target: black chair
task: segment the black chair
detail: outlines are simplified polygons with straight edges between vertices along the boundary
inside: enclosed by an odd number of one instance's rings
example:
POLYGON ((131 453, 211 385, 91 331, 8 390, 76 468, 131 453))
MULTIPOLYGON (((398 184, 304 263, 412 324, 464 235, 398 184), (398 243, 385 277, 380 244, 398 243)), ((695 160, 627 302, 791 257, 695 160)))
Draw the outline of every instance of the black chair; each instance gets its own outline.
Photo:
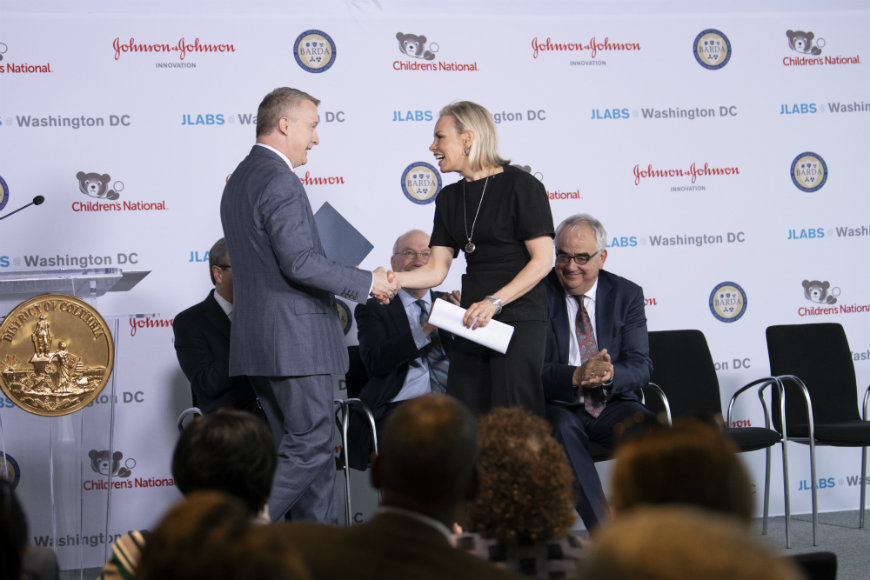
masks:
MULTIPOLYGON (((653 362, 651 382, 661 388, 667 397, 670 415, 675 418, 703 415, 714 417, 717 421, 722 421, 721 393, 714 363, 704 334, 699 330, 649 331, 650 356, 653 362)), ((732 440, 741 452, 766 449, 766 465, 762 533, 767 534, 770 482, 771 448, 779 443, 782 447, 783 484, 784 490, 786 547, 790 548, 790 506, 786 441, 779 432, 770 428, 767 409, 761 396, 767 387, 776 383, 774 377, 767 377, 752 382, 738 390, 733 396, 729 405, 729 416, 724 431, 732 440), (756 389, 764 407, 766 427, 730 428, 730 411, 738 397, 750 389, 756 389)))
POLYGON ((815 457, 815 445, 849 447, 862 447, 860 497, 859 528, 864 528, 867 468, 867 447, 870 443, 870 422, 868 418, 868 403, 870 399, 870 386, 865 391, 863 401, 863 418, 859 413, 857 399, 858 389, 852 356, 843 327, 837 323, 792 324, 767 327, 766 334, 771 373, 779 382, 779 393, 783 393, 781 404, 772 405, 774 427, 788 440, 809 445, 810 452, 813 529, 813 545, 817 545, 816 536, 818 514, 815 457), (785 414, 785 426, 782 422, 783 409, 785 414))

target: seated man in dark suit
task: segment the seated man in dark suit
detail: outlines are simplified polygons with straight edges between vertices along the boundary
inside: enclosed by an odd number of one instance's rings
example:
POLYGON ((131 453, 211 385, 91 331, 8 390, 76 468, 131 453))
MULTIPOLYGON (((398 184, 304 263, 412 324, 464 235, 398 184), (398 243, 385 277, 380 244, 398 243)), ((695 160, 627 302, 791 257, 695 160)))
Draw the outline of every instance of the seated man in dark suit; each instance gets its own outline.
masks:
MULTIPOLYGON (((446 378, 453 338, 451 334, 437 329, 427 322, 434 300, 442 297, 458 305, 458 292, 447 294, 424 289, 401 289, 396 299, 383 306, 373 298, 355 308, 355 316, 357 323, 360 356, 370 378, 360 392, 359 397, 374 414, 379 436, 391 411, 404 401, 431 392, 444 393, 446 378)), ((429 234, 419 230, 411 230, 398 238, 394 244, 390 267, 396 272, 409 271, 425 265, 429 258, 429 234)), ((349 454, 352 468, 364 469, 368 463, 371 438, 360 414, 353 412, 349 439, 354 442, 349 454)))
POLYGON ((191 385, 193 404, 206 414, 224 406, 257 413, 258 405, 254 390, 245 376, 229 377, 230 324, 233 306, 233 289, 231 263, 225 240, 221 238, 214 244, 209 252, 209 264, 211 280, 215 287, 203 301, 185 310, 176 316, 173 322, 174 344, 178 360, 191 385))
POLYGON ((615 426, 636 413, 652 415, 641 403, 641 389, 648 384, 652 367, 650 359, 643 293, 640 286, 602 269, 607 256, 605 229, 599 221, 586 213, 566 218, 555 231, 556 267, 545 280, 548 294, 548 324, 543 376, 548 418, 553 426, 555 436, 563 445, 575 475, 576 508, 587 529, 592 529, 607 513, 605 496, 588 447, 591 441, 610 448, 613 444, 615 426))
POLYGON ((450 528, 456 520, 466 500, 472 498, 476 489, 476 464, 478 452, 477 422, 466 407, 450 396, 429 394, 412 399, 395 409, 385 427, 383 440, 372 468, 372 484, 382 492, 382 504, 370 521, 349 527, 339 527, 301 523, 280 523, 291 543, 299 552, 314 580, 332 578, 521 578, 516 573, 498 568, 490 563, 452 547, 450 528))

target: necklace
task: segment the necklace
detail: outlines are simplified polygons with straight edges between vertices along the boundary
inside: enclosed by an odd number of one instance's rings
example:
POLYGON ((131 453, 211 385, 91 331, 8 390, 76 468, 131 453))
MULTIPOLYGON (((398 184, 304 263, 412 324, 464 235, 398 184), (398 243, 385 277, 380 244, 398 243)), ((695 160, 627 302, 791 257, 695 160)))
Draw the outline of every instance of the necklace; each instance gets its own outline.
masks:
POLYGON ((489 176, 486 176, 480 200, 471 225, 470 232, 468 231, 467 224, 466 182, 463 178, 462 182, 463 186, 463 201, 464 219, 463 223, 465 235, 467 239, 467 243, 464 247, 466 254, 473 253, 476 249, 476 247, 472 240, 474 229, 485 194, 489 176))

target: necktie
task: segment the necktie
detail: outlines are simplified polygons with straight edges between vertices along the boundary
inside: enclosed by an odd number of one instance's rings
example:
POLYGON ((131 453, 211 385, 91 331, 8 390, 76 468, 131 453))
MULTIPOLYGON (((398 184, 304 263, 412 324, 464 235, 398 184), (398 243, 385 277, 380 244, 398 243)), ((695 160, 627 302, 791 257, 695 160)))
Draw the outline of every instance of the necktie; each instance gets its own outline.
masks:
MULTIPOLYGON (((430 377, 430 384, 432 392, 439 393, 445 393, 446 389, 449 361, 440 342, 438 333, 435 330, 430 336, 430 343, 424 350, 424 356, 427 360, 430 377)), ((420 316, 419 321, 421 326, 428 321, 428 313, 425 301, 421 299, 416 302, 420 309, 420 316)))
MULTIPOLYGON (((584 304, 585 295, 574 295, 578 303, 578 309, 575 321, 575 329, 581 357, 581 363, 585 363, 589 358, 598 352, 597 344, 591 324, 591 320, 584 304)), ((584 389, 584 407, 589 414, 597 418, 606 406, 602 388, 584 389)))

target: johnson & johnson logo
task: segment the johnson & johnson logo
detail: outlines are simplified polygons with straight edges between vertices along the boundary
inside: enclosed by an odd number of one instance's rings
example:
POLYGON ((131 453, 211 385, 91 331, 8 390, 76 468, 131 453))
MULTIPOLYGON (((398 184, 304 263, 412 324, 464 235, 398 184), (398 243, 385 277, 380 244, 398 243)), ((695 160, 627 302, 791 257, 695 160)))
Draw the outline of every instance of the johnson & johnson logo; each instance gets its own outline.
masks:
POLYGON ((690 177, 693 184, 701 177, 714 176, 732 176, 740 174, 739 167, 714 167, 705 162, 702 167, 694 162, 686 169, 679 168, 661 169, 655 168, 650 164, 645 168, 641 168, 639 164, 634 166, 633 171, 635 179, 635 186, 639 185, 642 179, 690 177))
POLYGON ((114 60, 119 60, 121 55, 141 53, 169 54, 174 53, 178 55, 179 60, 183 61, 189 54, 210 53, 236 53, 235 44, 221 43, 214 44, 201 42, 199 38, 195 38, 193 42, 189 42, 183 37, 173 44, 165 43, 147 43, 137 42, 132 36, 126 41, 121 41, 118 36, 113 40, 114 60))
POLYGON ((594 36, 586 43, 581 41, 577 42, 553 42, 549 36, 544 41, 540 41, 537 37, 533 38, 531 45, 534 59, 538 58, 540 53, 545 52, 588 52, 590 58, 596 58, 599 52, 626 52, 641 51, 640 43, 634 42, 611 42, 608 36, 602 41, 598 41, 594 36))

